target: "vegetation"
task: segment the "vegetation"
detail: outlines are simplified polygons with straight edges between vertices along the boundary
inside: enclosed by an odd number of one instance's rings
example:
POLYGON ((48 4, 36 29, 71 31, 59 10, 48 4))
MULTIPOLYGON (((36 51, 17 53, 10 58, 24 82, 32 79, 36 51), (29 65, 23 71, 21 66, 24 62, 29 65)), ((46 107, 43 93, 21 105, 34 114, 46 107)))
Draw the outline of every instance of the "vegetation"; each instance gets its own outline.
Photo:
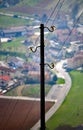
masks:
POLYGON ((55 83, 58 84, 64 84, 65 82, 65 80, 61 78, 58 78, 57 82, 55 83))
POLYGON ((28 20, 17 18, 12 17, 8 16, 4 16, 0 15, 0 28, 4 28, 8 27, 6 28, 10 27, 14 26, 12 27, 16 26, 29 25, 30 25, 31 21, 29 20, 28 20))
POLYGON ((12 0, 14 1, 10 0, 5 0, 7 1, 4 0, 0 2, 0 7, 6 7, 7 4, 11 6, 14 5, 18 4, 19 6, 19 4, 32 6, 36 5, 40 0, 12 0), (6 3, 6 4, 5 5, 5 3, 6 3))
POLYGON ((13 89, 4 94, 6 96, 18 96, 15 90, 16 89, 13 89))
POLYGON ((83 83, 82 76, 83 78, 83 73, 79 71, 73 71, 69 73, 71 74, 70 75, 72 79, 72 86, 70 91, 68 95, 61 106, 58 110, 47 122, 47 128, 49 128, 49 130, 53 130, 59 126, 68 125, 73 126, 77 126, 83 123, 83 86, 82 88, 83 83))
MULTIPOLYGON (((7 96, 22 96, 35 97, 40 97, 40 84, 32 84, 34 85, 30 84, 32 85, 29 84, 27 85, 20 86, 18 87, 13 89, 5 94, 7 96)), ((51 87, 50 85, 46 84, 45 89, 45 94, 47 94, 51 87)))
POLYGON ((23 51, 23 47, 24 45, 20 42, 26 38, 22 37, 18 37, 20 38, 15 38, 10 42, 3 43, 0 49, 3 49, 8 50, 8 49, 11 51, 16 51, 20 52, 19 49, 20 48, 22 48, 23 51), (10 49, 10 48, 11 48, 12 49, 10 49))
POLYGON ((25 5, 34 6, 39 2, 41 1, 39 0, 20 0, 20 3, 17 5, 25 5))
POLYGON ((25 58, 26 50, 26 46, 25 46, 20 42, 23 41, 25 37, 21 37, 19 38, 14 38, 13 41, 5 43, 0 44, 0 59, 4 59, 5 61, 7 59, 7 56, 17 56, 23 58, 25 58), (5 58, 6 58, 6 59, 5 59, 5 58))

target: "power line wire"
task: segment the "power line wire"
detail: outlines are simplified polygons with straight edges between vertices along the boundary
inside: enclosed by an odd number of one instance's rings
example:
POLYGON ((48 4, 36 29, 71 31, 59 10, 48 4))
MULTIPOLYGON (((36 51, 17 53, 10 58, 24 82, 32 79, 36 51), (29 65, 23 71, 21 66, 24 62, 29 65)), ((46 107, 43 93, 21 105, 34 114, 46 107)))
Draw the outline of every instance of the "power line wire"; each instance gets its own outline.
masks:
POLYGON ((66 42, 69 38, 71 35, 73 31, 73 30, 78 22, 80 17, 81 17, 81 16, 83 12, 82 12, 79 17, 78 17, 74 23, 72 30, 71 29, 68 36, 63 43, 63 45, 60 51, 58 52, 57 57, 58 57, 61 52, 62 51, 64 46, 65 46, 66 42))
POLYGON ((50 15, 45 24, 47 25, 47 24, 50 20, 52 16, 56 10, 61 0, 58 0, 57 4, 56 5, 50 15))
MULTIPOLYGON (((58 0, 58 1, 50 15, 45 24, 46 27, 47 25, 50 20, 52 16, 56 10, 61 0, 58 0)), ((39 40, 40 36, 39 35, 35 41, 35 43, 36 45, 39 40)))
POLYGON ((58 15, 59 14, 62 7, 65 0, 63 0, 62 2, 61 0, 60 6, 54 19, 52 25, 54 25, 54 23, 58 15))
MULTIPOLYGON (((59 0, 59 5, 57 6, 58 7, 58 9, 54 19, 51 26, 54 25, 54 23, 59 13, 59 14, 65 0, 61 1, 61 4, 59 0), (59 6, 59 7, 58 6, 59 6)), ((48 38, 49 34, 47 35, 48 38)))

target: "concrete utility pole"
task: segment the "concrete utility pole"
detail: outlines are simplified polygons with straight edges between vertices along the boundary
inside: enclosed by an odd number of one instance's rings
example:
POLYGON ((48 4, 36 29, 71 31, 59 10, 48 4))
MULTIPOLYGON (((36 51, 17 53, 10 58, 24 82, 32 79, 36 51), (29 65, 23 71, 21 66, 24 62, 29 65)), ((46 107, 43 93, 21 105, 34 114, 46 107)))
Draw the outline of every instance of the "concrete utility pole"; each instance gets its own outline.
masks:
POLYGON ((50 30, 48 27, 44 27, 44 24, 41 24, 40 27, 40 46, 37 46, 34 51, 32 46, 31 48, 30 46, 30 50, 35 53, 36 52, 38 47, 40 47, 40 130, 45 130, 46 126, 45 125, 45 74, 44 65, 48 65, 52 70, 54 68, 54 64, 52 62, 50 67, 50 65, 49 64, 45 63, 44 62, 44 46, 45 48, 44 41, 44 28, 46 28, 51 32, 53 32, 55 27, 53 26, 51 26, 50 30))
MULTIPOLYGON (((45 130, 46 126, 45 125, 45 74, 44 65, 46 65, 44 62, 44 28, 46 28, 51 32, 55 31, 54 30, 54 26, 51 26, 51 29, 47 28, 49 27, 44 27, 44 24, 41 24, 40 27, 40 114, 41 118, 40 125, 40 130, 45 130)), ((52 68, 49 64, 47 64, 52 70, 54 68, 54 64, 52 62, 51 66, 52 64, 52 68)))
POLYGON ((40 110, 41 122, 40 127, 41 125, 40 130, 45 130, 45 82, 44 69, 44 26, 42 23, 40 26, 40 83, 41 81, 40 86, 40 95, 41 93, 40 98, 41 96, 40 103, 40 110))

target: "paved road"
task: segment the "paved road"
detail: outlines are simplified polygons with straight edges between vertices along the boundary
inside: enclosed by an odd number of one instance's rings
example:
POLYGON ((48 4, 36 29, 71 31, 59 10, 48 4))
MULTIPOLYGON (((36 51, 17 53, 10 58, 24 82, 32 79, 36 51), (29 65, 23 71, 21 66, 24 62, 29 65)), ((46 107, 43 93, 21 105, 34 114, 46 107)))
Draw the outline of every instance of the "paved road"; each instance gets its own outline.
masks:
POLYGON ((9 13, 0 12, 0 15, 4 16, 15 17, 16 16, 18 18, 29 20, 27 19, 31 20, 34 20, 34 18, 32 18, 25 16, 17 15, 9 13))
MULTIPOLYGON (((45 118, 46 121, 55 113, 60 106, 64 100, 69 91, 71 87, 71 82, 72 84, 71 79, 67 72, 66 73, 64 69, 62 69, 62 65, 64 61, 62 61, 57 64, 55 69, 58 70, 58 76, 63 77, 65 80, 65 84, 63 85, 54 85, 48 94, 46 98, 49 100, 51 99, 55 101, 55 103, 51 109, 46 113, 45 118)), ((32 130, 37 130, 40 126, 40 120, 34 125, 36 126, 32 126, 34 127, 30 129, 32 130)))

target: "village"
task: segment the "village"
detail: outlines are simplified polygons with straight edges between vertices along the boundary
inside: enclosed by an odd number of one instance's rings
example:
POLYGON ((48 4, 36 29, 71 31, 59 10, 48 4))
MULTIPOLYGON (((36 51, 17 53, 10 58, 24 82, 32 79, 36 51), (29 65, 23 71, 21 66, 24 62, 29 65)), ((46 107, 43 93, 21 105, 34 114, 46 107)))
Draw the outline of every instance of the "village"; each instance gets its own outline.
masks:
MULTIPOLYGON (((36 83, 39 84, 40 81, 40 65, 39 62, 36 62, 35 59, 37 59, 37 58, 35 58, 38 55, 36 54, 36 56, 31 56, 31 59, 30 59, 31 61, 28 61, 29 54, 28 54, 29 52, 26 52, 29 51, 28 49, 30 48, 28 48, 29 46, 32 46, 32 42, 27 40, 20 41, 21 43, 20 44, 23 44, 23 46, 25 46, 25 54, 24 54, 24 59, 19 56, 18 56, 18 52, 17 55, 15 56, 12 53, 11 51, 12 49, 11 48, 10 49, 5 51, 6 53, 4 54, 4 51, 3 50, 0 50, 2 55, 4 55, 5 59, 4 61, 0 61, 0 94, 2 95, 3 94, 15 88, 15 87, 18 87, 19 85, 23 85, 23 84, 35 84, 36 83), (27 48, 27 51, 26 51, 26 48, 27 48), (13 55, 11 56, 11 55, 13 55), (28 47, 27 47, 28 46, 28 47)), ((15 28, 6 29, 1 32, 1 44, 5 45, 4 44, 7 44, 8 43, 12 44, 12 42, 15 39, 19 37, 21 37, 27 35, 28 36, 34 37, 34 36, 37 37, 37 36, 34 35, 34 29, 30 26, 30 28, 24 26, 21 26, 21 27, 15 27, 15 28), (29 30, 29 31, 28 30, 29 30), (3 32, 3 33, 2 33, 3 32)), ((45 80, 46 80, 46 83, 54 82, 52 81, 53 76, 51 76, 52 75, 51 72, 48 72, 47 70, 45 74, 45 80)), ((17 50, 18 51, 18 50, 17 50)), ((39 58, 39 57, 38 57, 39 58)))
MULTIPOLYGON (((11 27, 0 29, 0 46, 1 46, 0 50, 0 54, 5 56, 3 57, 5 57, 3 61, 1 59, 0 64, 0 94, 3 94, 8 91, 22 84, 28 84, 32 82, 35 83, 39 83, 40 79, 39 76, 40 78, 40 58, 39 49, 34 55, 30 52, 29 48, 32 46, 34 47, 39 45, 39 41, 38 39, 36 43, 33 41, 36 41, 37 37, 39 37, 39 26, 41 22, 45 22, 47 18, 48 17, 44 14, 42 18, 42 19, 38 16, 35 15, 33 19, 30 17, 30 20, 33 20, 32 25, 20 26, 11 27), (3 45, 8 43, 13 44, 13 41, 18 38, 21 38, 19 37, 24 37, 24 39, 19 41, 21 42, 20 43, 23 47, 23 52, 18 53, 19 48, 16 48, 12 49, 11 47, 9 48, 7 47, 5 51, 5 53, 2 47, 3 45), (24 53, 23 56, 20 57, 21 53, 24 53), (13 50, 14 51, 12 53, 11 50, 13 50), (15 54, 14 52, 15 50, 15 54)), ((68 14, 65 14, 65 17, 63 17, 64 14, 62 13, 57 19, 55 22, 56 27, 56 31, 51 35, 48 31, 45 35, 45 44, 46 48, 45 55, 46 62, 50 63, 49 64, 53 61, 57 62, 63 59, 66 60, 67 60, 67 62, 63 64, 63 68, 67 70, 65 71, 69 71, 81 67, 83 68, 83 54, 82 56, 83 50, 83 26, 80 24, 76 24, 74 27, 74 24, 72 20, 68 14), (71 34, 72 32, 72 36, 71 34)), ((49 83, 49 82, 53 80, 53 75, 49 69, 47 68, 49 67, 45 67, 46 69, 45 77, 45 81, 49 83)), ((28 19, 29 19, 29 17, 25 17, 17 15, 12 15, 8 14, 11 17, 15 18, 28 19)), ((7 15, 7 14, 1 13, 0 14, 1 15, 7 15)))
POLYGON ((76 130, 83 129, 83 107, 82 103, 83 95, 82 93, 83 89, 82 85, 83 83, 82 76, 83 78, 83 0, 71 0, 73 1, 65 0, 19 0, 0 0, 0 125, 0 130, 33 130, 43 130, 47 129, 51 130, 68 129, 76 130), (41 25, 44 25, 44 40, 41 36, 41 25), (41 61, 44 57, 44 65, 43 60, 41 61), (44 56, 43 53, 43 48, 44 50, 44 56))

